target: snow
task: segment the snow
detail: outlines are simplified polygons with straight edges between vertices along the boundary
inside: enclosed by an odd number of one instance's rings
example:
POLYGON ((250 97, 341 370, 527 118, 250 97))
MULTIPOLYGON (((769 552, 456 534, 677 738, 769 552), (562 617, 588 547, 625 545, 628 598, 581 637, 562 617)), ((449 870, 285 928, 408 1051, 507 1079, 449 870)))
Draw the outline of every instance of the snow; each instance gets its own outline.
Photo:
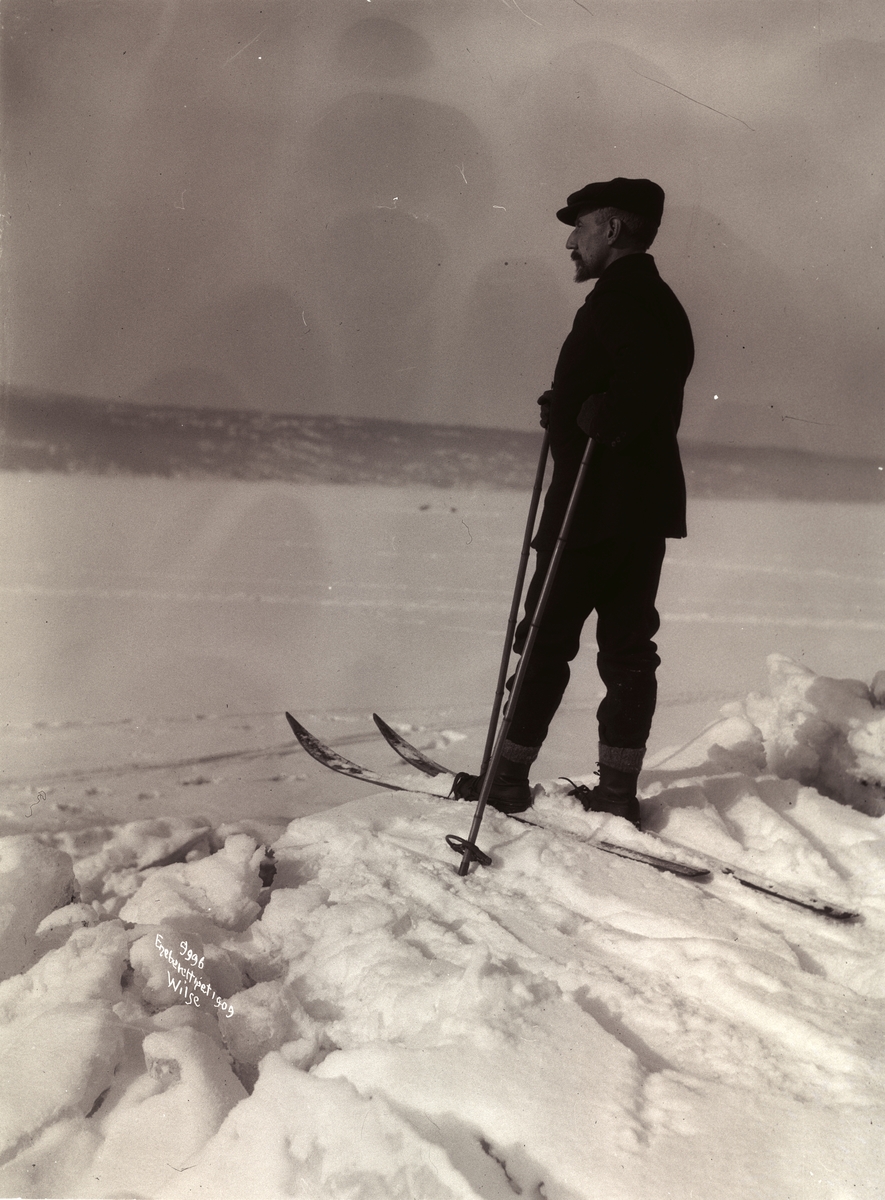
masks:
POLYGON ((218 926, 234 929, 246 927, 256 919, 260 911, 257 899, 261 886, 259 868, 264 853, 248 835, 231 835, 216 854, 187 863, 171 865, 151 875, 120 911, 121 919, 134 924, 158 924, 168 919, 185 920, 190 926, 211 930, 218 926))
POLYGON ((76 890, 70 858, 63 852, 41 845, 34 837, 24 836, 4 838, 0 844, 0 978, 7 978, 21 971, 35 959, 34 936, 44 918, 74 898, 76 890))
MULTIPOLYGON (((577 672, 576 691, 535 779, 536 830, 487 811, 478 841, 493 863, 460 878, 446 834, 468 835, 473 806, 362 786, 313 765, 262 712, 125 717, 125 708, 76 722, 59 711, 41 727, 23 719, 3 732, 11 766, 0 838, 0 904, 12 967, 0 986, 0 1057, 9 1086, 0 1105, 0 1195, 28 1197, 301 1197, 305 1199, 664 1200, 715 1195, 718 1200, 876 1200, 884 1193, 885 1043, 885 722, 872 572, 856 588, 869 607, 840 623, 848 570, 833 529, 871 527, 866 510, 828 511, 831 586, 820 572, 800 630, 780 616, 818 568, 802 558, 807 514, 781 507, 770 527, 757 509, 757 541, 795 536, 793 565, 740 591, 739 553, 691 607, 692 557, 717 562, 722 534, 704 541, 715 511, 700 512, 701 535, 690 551, 676 546, 665 586, 665 637, 682 638, 687 615, 719 614, 715 638, 701 619, 690 630, 700 645, 680 676, 663 672, 661 723, 641 784, 645 834, 615 819, 585 814, 553 764, 557 754, 574 781, 592 782, 592 685, 577 672), (593 849, 593 836, 661 852, 660 838, 860 913, 843 922, 756 892, 719 870, 704 881, 685 880, 593 849), (758 659, 714 684, 718 639, 727 657, 746 635, 758 659), (810 654, 848 667, 813 671, 810 654)), ((367 573, 347 603, 324 613, 305 601, 303 619, 323 649, 328 677, 299 715, 345 754, 408 780, 369 722, 368 697, 419 672, 420 641, 393 619, 429 602, 428 622, 445 624, 425 711, 397 722, 409 738, 454 767, 482 749, 482 694, 500 647, 495 632, 502 589, 493 573, 473 576, 466 593, 431 591, 452 575, 451 526, 439 501, 434 560, 400 591, 379 576, 373 601, 370 500, 400 508, 399 535, 412 555, 418 540, 398 498, 360 491, 343 543, 319 540, 329 573, 299 584, 320 604, 324 582, 361 538, 367 573), (355 637, 374 610, 374 643, 355 637), (386 677, 377 665, 404 653, 386 677), (356 686, 349 709, 335 697, 356 686)), ((456 497, 477 540, 513 523, 505 499, 456 497)), ((269 671, 269 626, 257 622, 252 645, 269 671)), ((118 504, 116 538, 127 544, 128 507, 118 504)), ((20 706, 31 704, 27 683, 14 676, 20 706)), ((232 563, 216 529, 219 572, 232 563)), ((168 484, 167 505, 183 498, 168 484)))
POLYGON ((875 693, 875 679, 871 685, 853 680, 820 679, 814 673, 782 656, 771 656, 771 696, 748 698, 746 714, 755 721, 763 735, 769 767, 781 777, 795 778, 877 817, 885 813, 885 777, 882 766, 885 755, 885 710, 875 693))
MULTIPOLYGON (((643 807, 649 831, 860 911, 860 919, 843 923, 753 892, 720 873, 705 883, 686 881, 588 848, 591 832, 655 849, 655 841, 615 819, 584 814, 562 780, 536 785, 535 811, 549 828, 529 830, 490 810, 480 838, 494 865, 460 878, 444 835, 467 832, 471 808, 402 792, 374 794, 292 822, 272 846, 274 878, 262 887, 266 848, 232 825, 187 851, 185 860, 134 871, 119 854, 120 845, 157 852, 151 822, 128 823, 117 834, 92 928, 74 927, 65 943, 1 986, 4 1066, 29 1086, 0 1113, 6 1194, 91 1196, 504 1197, 520 1194, 559 1200, 604 1195, 615 1200, 701 1194, 715 1181, 718 1197, 879 1196, 883 1180, 876 1129, 885 1115, 881 1013, 869 1001, 885 998, 885 843, 878 818, 804 783, 808 756, 781 754, 796 732, 795 704, 816 730, 827 722, 831 762, 850 763, 844 746, 863 740, 869 778, 885 779, 881 718, 866 684, 822 679, 774 655, 769 696, 751 695, 680 752, 664 755, 646 774, 643 807)), ((95 889, 95 855, 86 852, 73 865, 95 889)))
POLYGON ((101 1093, 109 1087, 122 1052, 124 1028, 113 1007, 122 999, 121 980, 125 966, 126 940, 122 926, 116 921, 74 930, 65 945, 49 952, 26 972, 0 983, 0 1059, 5 1080, 27 1080, 27 1088, 6 1091, 0 1106, 0 1147, 5 1158, 18 1152, 40 1129, 52 1130, 57 1122, 75 1113, 84 1119, 101 1093))

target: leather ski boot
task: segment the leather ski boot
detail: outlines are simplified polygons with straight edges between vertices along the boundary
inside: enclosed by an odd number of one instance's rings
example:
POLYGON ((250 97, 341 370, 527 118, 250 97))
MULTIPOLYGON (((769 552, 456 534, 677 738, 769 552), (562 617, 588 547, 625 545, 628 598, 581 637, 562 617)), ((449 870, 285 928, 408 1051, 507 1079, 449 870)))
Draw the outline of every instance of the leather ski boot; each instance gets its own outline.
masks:
POLYGON ((604 813, 621 817, 631 822, 637 829, 641 830, 641 815, 637 794, 638 772, 620 770, 604 763, 598 763, 599 781, 595 788, 591 788, 586 785, 574 785, 569 794, 577 797, 585 811, 604 813))
MULTIPOLYGON (((486 803, 500 812, 510 815, 526 811, 533 804, 533 797, 528 777, 529 764, 512 762, 505 758, 500 763, 486 803)), ((483 782, 483 776, 460 772, 455 776, 451 794, 457 799, 474 802, 478 801, 483 782)))

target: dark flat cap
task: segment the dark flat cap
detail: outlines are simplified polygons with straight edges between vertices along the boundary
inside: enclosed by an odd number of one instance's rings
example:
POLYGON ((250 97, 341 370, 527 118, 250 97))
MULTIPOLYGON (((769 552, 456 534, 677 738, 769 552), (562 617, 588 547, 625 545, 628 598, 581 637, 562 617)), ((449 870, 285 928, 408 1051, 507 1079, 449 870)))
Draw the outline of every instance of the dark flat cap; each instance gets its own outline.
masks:
POLYGON ((610 181, 592 183, 568 196, 567 206, 557 212, 557 219, 569 225, 575 225, 581 212, 607 207, 612 207, 653 219, 659 224, 662 217, 664 205, 664 191, 659 185, 647 179, 632 179, 618 177, 610 181))

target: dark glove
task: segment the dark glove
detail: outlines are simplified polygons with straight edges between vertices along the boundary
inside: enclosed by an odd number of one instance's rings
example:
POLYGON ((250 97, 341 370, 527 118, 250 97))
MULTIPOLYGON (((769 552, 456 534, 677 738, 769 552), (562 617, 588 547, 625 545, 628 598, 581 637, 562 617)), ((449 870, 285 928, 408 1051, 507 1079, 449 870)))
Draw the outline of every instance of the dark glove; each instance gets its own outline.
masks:
POLYGON ((539 419, 541 427, 545 429, 549 427, 551 405, 553 397, 553 391, 547 390, 538 398, 537 402, 540 407, 540 415, 539 419))

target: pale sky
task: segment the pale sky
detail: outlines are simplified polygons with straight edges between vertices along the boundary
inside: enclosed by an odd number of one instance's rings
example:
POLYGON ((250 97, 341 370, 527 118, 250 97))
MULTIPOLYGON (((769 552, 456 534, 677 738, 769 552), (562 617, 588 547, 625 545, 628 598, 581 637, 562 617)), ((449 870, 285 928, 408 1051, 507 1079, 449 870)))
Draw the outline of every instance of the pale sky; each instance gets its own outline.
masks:
POLYGON ((536 396, 549 385, 558 348, 588 287, 575 285, 557 208, 584 183, 620 174, 655 178, 668 193, 664 221, 652 253, 692 318, 699 353, 686 398, 685 439, 872 455, 884 453, 882 314, 885 308, 885 10, 880 2, 505 0, 127 0, 5 0, 3 14, 5 380, 16 387, 111 399, 533 428, 536 396))

